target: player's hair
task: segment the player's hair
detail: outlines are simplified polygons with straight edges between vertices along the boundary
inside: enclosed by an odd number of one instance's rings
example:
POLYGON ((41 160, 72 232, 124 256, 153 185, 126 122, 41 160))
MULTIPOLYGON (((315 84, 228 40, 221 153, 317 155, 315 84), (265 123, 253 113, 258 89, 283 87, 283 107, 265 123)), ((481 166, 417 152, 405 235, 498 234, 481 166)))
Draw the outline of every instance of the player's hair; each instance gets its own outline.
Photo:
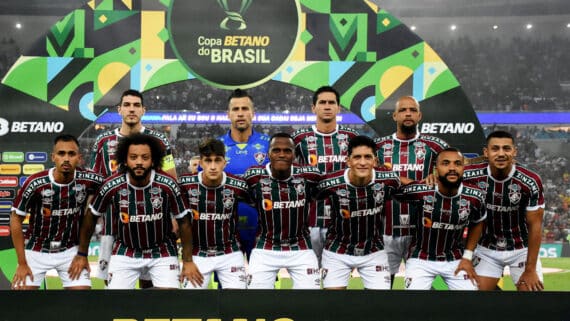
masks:
POLYGON ((337 104, 340 104, 340 96, 337 90, 335 89, 331 86, 322 86, 315 91, 313 97, 313 105, 316 105, 318 100, 318 97, 321 93, 326 92, 331 92, 335 94, 337 104))
POLYGON ((353 149, 357 147, 362 146, 370 147, 375 155, 376 151, 376 145, 373 139, 367 136, 363 135, 358 135, 349 140, 348 148, 347 152, 349 157, 352 153, 353 149))
POLYGON ((135 133, 125 137, 120 140, 116 152, 116 157, 117 163, 120 166, 118 170, 122 173, 126 172, 126 166, 128 155, 128 151, 131 145, 148 145, 151 151, 152 169, 157 170, 161 168, 162 159, 164 156, 165 151, 160 141, 154 137, 149 135, 139 133, 135 133))
POLYGON ((61 134, 54 138, 54 145, 56 145, 59 141, 68 142, 73 142, 79 147, 80 145, 76 137, 70 134, 61 134))
POLYGON ((436 156, 436 161, 438 160, 440 155, 445 152, 451 152, 460 153, 458 154, 463 155, 459 149, 454 147, 448 147, 439 152, 437 158, 436 156))
POLYGON ((508 138, 512 140, 514 146, 515 140, 512 134, 506 131, 500 130, 496 130, 498 131, 494 131, 489 134, 486 139, 486 143, 488 146, 489 141, 493 138, 508 138))
POLYGON ((250 99, 253 105, 253 97, 245 90, 243 90, 239 88, 237 88, 231 92, 228 98, 228 103, 234 98, 241 98, 246 97, 250 99))
POLYGON ((223 142, 217 139, 211 138, 210 138, 202 142, 199 146, 199 151, 200 157, 208 157, 212 155, 220 156, 225 157, 225 146, 223 142))
POLYGON ((126 96, 134 96, 140 98, 141 102, 141 105, 144 106, 144 101, 142 93, 136 90, 132 89, 128 89, 122 93, 119 105, 120 107, 122 104, 123 98, 126 96))
POLYGON ((420 107, 420 104, 417 99, 413 96, 409 95, 405 95, 398 98, 395 105, 396 111, 401 101, 407 99, 414 101, 417 106, 420 107))
POLYGON ((279 133, 275 133, 270 137, 269 144, 271 145, 274 139, 277 138, 287 138, 293 142, 291 135, 285 132, 277 132, 279 133))

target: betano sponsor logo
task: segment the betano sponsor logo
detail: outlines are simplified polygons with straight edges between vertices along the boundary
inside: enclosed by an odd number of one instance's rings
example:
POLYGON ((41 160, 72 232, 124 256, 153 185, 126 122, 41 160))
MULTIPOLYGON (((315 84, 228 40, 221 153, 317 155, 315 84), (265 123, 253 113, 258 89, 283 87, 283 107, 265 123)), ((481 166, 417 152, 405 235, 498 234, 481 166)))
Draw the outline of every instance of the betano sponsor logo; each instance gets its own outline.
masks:
POLYGON ((64 122, 60 121, 14 121, 11 123, 7 120, 3 118, 0 118, 0 136, 3 136, 9 133, 62 133, 65 127, 64 122))
POLYGON ((423 134, 472 134, 476 127, 474 123, 470 122, 468 123, 422 123, 420 131, 423 134))

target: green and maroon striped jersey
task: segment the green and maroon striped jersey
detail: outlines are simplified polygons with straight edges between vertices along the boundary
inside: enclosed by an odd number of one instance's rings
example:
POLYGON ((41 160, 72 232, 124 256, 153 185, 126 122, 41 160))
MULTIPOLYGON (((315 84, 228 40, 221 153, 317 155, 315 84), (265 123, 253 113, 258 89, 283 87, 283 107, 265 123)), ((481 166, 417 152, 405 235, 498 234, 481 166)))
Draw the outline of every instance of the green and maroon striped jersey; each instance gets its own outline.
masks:
POLYGON ((348 173, 350 169, 346 169, 326 175, 319 185, 319 198, 330 197, 331 201, 331 223, 328 228, 325 246, 324 248, 335 253, 362 256, 384 249, 381 232, 385 202, 391 197, 400 186, 399 176, 395 172, 374 170, 371 182, 365 186, 356 186, 349 183, 348 173))
POLYGON ((150 182, 147 186, 137 187, 130 184, 127 175, 118 173, 106 179, 96 195, 90 207, 94 215, 101 215, 110 209, 113 214, 111 217, 112 221, 104 224, 116 224, 118 228, 112 253, 118 255, 141 258, 154 258, 172 256, 177 256, 176 236, 172 231, 172 218, 183 218, 187 213, 184 199, 179 186, 173 178, 164 172, 152 170, 150 182))
MULTIPOLYGON (((376 139, 377 154, 380 164, 398 173, 399 177, 405 177, 418 181, 424 179, 433 171, 438 153, 449 146, 446 142, 436 137, 418 134, 413 139, 407 140, 401 140, 397 138, 395 134, 376 139)), ((386 216, 384 224, 383 234, 398 237, 398 236, 413 235, 414 224, 410 219, 410 209, 408 204, 399 202, 395 200, 389 200, 386 204, 385 212, 386 216)))
POLYGON ((193 245, 193 255, 202 256, 214 256, 232 253, 241 249, 237 237, 236 231, 238 220, 238 201, 244 201, 250 203, 247 185, 243 179, 224 172, 221 185, 214 187, 205 186, 202 182, 202 172, 195 174, 184 174, 178 179, 183 195, 189 202, 189 213, 192 217, 193 245))
MULTIPOLYGON (((324 174, 334 172, 346 168, 346 159, 348 152, 348 143, 350 139, 358 135, 358 132, 348 127, 338 125, 334 132, 325 134, 318 131, 315 125, 297 130, 292 135, 296 148, 296 153, 297 161, 301 164, 306 164, 317 167, 324 174)), ((311 201, 309 213, 309 226, 327 227, 330 222, 330 214, 325 209, 325 205, 330 206, 328 199, 311 201)))
POLYGON ((30 212, 29 225, 25 234, 25 249, 42 252, 58 252, 77 245, 79 241, 79 224, 86 210, 88 196, 94 195, 104 180, 101 176, 89 170, 76 168, 74 180, 67 184, 56 183, 53 176, 54 168, 40 172, 28 177, 13 203, 12 209, 16 214, 24 216, 30 212))
POLYGON ((490 249, 501 251, 519 249, 528 247, 528 227, 526 223, 527 211, 534 211, 545 207, 542 181, 538 174, 522 165, 518 164, 514 165, 507 178, 500 181, 493 178, 490 173, 490 169, 487 162, 465 166, 464 175, 464 181, 476 186, 485 191, 485 199, 487 214, 487 218, 484 232, 479 244, 490 249))
POLYGON ((410 246, 410 257, 431 261, 452 261, 460 259, 463 254, 464 248, 462 239, 464 230, 468 225, 480 222, 485 219, 484 194, 480 189, 461 184, 456 195, 449 197, 440 193, 437 186, 428 186, 424 184, 413 183, 405 186, 398 196, 405 202, 409 202, 415 210, 411 217, 417 226, 415 235, 410 246))
POLYGON ((268 165, 250 167, 244 175, 258 212, 258 223, 257 242, 255 248, 280 251, 303 250, 311 248, 307 219, 308 204, 316 190, 316 186, 322 178, 322 174, 316 167, 293 164, 291 170, 291 176, 285 180, 273 179, 269 163, 268 165))
MULTIPOLYGON (((124 136, 120 134, 119 128, 116 129, 110 130, 98 135, 92 147, 91 154, 91 166, 92 170, 106 178, 116 173, 119 165, 116 163, 115 154, 119 141, 124 136)), ((141 129, 141 133, 155 137, 161 142, 165 151, 165 156, 162 163, 173 162, 172 150, 168 139, 161 133, 155 130, 143 126, 141 129)), ((116 226, 111 226, 104 224, 102 233, 105 235, 111 235, 116 234, 116 226)), ((111 216, 111 213, 106 213, 107 216, 111 216)), ((103 221, 111 221, 107 219, 103 221)))

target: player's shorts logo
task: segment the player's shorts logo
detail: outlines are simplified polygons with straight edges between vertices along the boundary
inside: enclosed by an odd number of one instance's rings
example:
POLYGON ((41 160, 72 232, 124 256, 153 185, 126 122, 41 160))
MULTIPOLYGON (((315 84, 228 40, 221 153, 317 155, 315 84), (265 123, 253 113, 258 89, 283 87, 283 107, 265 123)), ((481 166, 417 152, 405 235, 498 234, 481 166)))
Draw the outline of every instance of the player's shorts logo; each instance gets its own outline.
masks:
POLYGON ((412 282, 412 278, 410 277, 406 277, 405 280, 405 287, 406 289, 410 287, 412 282))

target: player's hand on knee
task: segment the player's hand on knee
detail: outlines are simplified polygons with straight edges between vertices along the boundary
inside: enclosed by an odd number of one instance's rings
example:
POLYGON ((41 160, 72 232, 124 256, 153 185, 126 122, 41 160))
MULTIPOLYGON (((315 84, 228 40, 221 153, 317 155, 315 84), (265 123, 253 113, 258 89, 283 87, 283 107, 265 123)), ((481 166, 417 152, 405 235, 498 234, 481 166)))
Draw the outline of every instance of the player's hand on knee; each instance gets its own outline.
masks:
POLYGON ((521 276, 518 281, 516 285, 517 290, 520 291, 540 291, 544 290, 544 286, 542 282, 540 280, 536 272, 537 271, 525 271, 521 276))
POLYGON ((69 276, 72 280, 76 280, 80 278, 81 273, 84 269, 90 272, 90 266, 87 257, 78 255, 76 255, 73 259, 68 270, 69 276))
POLYGON ((18 264, 15 275, 14 275, 11 287, 14 290, 21 290, 25 289, 26 285, 26 278, 28 275, 33 282, 33 274, 30 268, 27 264, 28 263, 24 263, 22 264, 18 264))
POLYGON ((191 262, 183 262, 182 272, 181 273, 180 278, 180 282, 184 282, 186 280, 190 282, 193 286, 198 287, 202 286, 204 279, 198 268, 194 262, 190 261, 191 262))

